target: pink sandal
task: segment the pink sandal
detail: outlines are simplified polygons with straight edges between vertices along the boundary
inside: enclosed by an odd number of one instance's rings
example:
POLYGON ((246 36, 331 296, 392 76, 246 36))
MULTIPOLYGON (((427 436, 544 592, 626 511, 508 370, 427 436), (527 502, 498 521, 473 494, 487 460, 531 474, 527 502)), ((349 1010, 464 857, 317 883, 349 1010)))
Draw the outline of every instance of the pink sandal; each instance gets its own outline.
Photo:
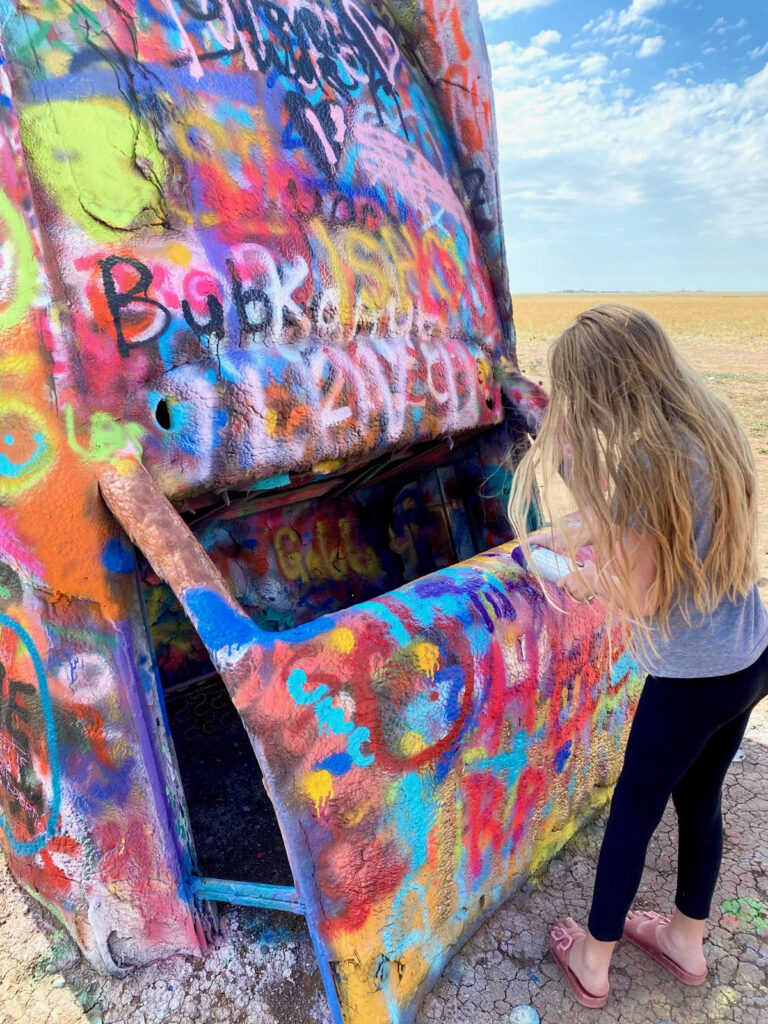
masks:
POLYGON ((670 919, 652 911, 644 911, 640 917, 626 919, 623 933, 625 938, 667 970, 683 983, 690 986, 698 986, 704 983, 708 973, 706 969, 703 973, 695 974, 688 971, 662 951, 659 947, 657 937, 658 927, 662 924, 670 924, 670 919))
POLYGON ((549 947, 556 962, 562 971, 575 999, 583 1006, 591 1008, 600 1008, 606 1005, 609 993, 601 995, 596 995, 586 990, 569 965, 569 952, 576 940, 586 936, 586 932, 570 917, 556 924, 550 932, 549 947))

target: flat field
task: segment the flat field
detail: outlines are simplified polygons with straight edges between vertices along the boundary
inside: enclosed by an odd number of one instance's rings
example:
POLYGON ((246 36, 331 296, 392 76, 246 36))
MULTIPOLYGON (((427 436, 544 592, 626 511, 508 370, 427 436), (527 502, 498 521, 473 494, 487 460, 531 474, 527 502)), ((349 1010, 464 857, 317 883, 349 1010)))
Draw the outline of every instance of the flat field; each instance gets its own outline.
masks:
POLYGON ((604 303, 621 303, 643 309, 662 324, 684 357, 705 376, 716 391, 728 399, 747 431, 758 464, 760 519, 760 587, 763 598, 768 604, 768 293, 579 293, 520 294, 514 301, 520 368, 529 377, 547 382, 546 353, 548 345, 573 319, 579 311, 604 303))

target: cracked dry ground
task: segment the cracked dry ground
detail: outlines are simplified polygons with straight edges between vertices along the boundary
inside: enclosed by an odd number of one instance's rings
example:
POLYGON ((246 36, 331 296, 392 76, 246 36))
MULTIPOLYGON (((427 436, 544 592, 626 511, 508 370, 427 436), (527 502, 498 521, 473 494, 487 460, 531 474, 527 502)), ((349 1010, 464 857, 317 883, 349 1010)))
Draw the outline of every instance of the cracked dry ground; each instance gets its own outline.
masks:
MULTIPOLYGON (((731 766, 725 790, 725 858, 705 948, 711 976, 701 989, 687 989, 629 945, 620 943, 614 962, 611 997, 604 1011, 584 1010, 573 1001, 547 951, 548 926, 566 913, 585 919, 602 829, 602 818, 584 829, 542 874, 495 913, 449 965, 417 1015, 418 1024, 505 1024, 522 1019, 554 1024, 561 1021, 609 1024, 702 1024, 709 1021, 768 1022, 768 793, 764 782, 768 768, 768 700, 754 714, 743 747, 745 759, 731 766)), ((0 1024, 214 1024, 324 1024, 329 1018, 310 943, 301 920, 241 908, 223 907, 221 936, 206 960, 178 957, 133 972, 122 979, 100 977, 88 968, 73 946, 14 885, 3 864, 0 874, 0 1024)), ((669 808, 650 848, 638 904, 642 908, 670 909, 673 895, 676 846, 673 812, 669 808)))

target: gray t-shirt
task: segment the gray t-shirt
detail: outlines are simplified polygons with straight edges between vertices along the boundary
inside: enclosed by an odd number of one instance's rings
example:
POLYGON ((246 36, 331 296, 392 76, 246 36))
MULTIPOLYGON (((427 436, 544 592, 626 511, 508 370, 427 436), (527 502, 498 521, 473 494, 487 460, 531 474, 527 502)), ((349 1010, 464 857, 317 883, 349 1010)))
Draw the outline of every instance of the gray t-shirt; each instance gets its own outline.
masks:
MULTIPOLYGON (((677 678, 701 678, 732 674, 750 666, 758 659, 768 644, 768 614, 755 585, 747 595, 733 602, 725 597, 710 615, 700 615, 692 601, 687 605, 690 612, 690 626, 683 613, 685 594, 670 608, 669 635, 666 640, 652 618, 648 620, 655 650, 638 642, 636 654, 641 669, 655 676, 677 678)), ((693 519, 694 536, 699 559, 703 559, 708 551, 712 535, 711 510, 711 487, 706 459, 698 448, 691 448, 689 461, 689 478, 694 502, 693 519)), ((642 530, 642 522, 629 524, 642 530)))

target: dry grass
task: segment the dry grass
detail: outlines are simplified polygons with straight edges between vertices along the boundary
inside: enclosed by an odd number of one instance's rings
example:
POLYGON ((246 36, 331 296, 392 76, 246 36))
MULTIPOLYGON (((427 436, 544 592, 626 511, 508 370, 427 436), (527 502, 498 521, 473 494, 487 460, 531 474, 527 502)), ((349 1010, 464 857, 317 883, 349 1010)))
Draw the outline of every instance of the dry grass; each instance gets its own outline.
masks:
POLYGON ((685 358, 709 380, 715 390, 729 400, 745 427, 757 459, 760 490, 760 583, 763 599, 768 602, 768 293, 636 293, 628 294, 557 293, 518 296, 515 301, 515 320, 518 336, 518 357, 523 373, 546 383, 546 352, 549 342, 561 332, 581 310, 606 302, 619 302, 644 309, 662 323, 685 358))

